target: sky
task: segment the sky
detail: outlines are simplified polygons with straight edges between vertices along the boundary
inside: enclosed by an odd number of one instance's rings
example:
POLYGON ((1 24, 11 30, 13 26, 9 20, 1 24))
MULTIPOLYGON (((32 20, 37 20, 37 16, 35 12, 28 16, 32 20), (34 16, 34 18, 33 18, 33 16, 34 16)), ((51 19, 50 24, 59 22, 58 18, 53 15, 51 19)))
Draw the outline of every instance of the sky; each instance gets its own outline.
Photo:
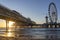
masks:
POLYGON ((48 17, 48 7, 51 2, 54 2, 57 8, 58 18, 59 23, 60 21, 59 22, 60 18, 59 20, 60 16, 60 0, 0 0, 0 4, 5 5, 3 6, 7 7, 12 10, 15 10, 24 16, 24 17, 28 18, 28 17, 32 19, 30 20, 32 20, 39 24, 45 23, 45 16, 47 15, 48 17))

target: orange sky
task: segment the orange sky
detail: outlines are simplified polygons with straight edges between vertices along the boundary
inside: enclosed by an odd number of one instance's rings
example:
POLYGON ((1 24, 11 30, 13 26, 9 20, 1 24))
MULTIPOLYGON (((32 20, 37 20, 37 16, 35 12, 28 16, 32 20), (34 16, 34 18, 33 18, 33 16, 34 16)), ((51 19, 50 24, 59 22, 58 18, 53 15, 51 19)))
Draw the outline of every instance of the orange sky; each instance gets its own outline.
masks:
POLYGON ((1 28, 6 27, 6 23, 5 20, 1 20, 0 18, 0 28, 3 27, 1 28))

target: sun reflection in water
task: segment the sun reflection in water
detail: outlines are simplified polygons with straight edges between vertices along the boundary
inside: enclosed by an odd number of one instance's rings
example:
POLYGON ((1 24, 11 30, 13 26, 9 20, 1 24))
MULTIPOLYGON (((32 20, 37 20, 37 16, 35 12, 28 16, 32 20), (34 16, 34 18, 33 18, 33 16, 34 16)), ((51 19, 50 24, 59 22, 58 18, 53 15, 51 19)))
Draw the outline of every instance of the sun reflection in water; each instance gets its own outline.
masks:
POLYGON ((14 35, 14 31, 13 33, 14 27, 15 26, 13 26, 15 22, 9 21, 9 27, 8 28, 7 37, 13 37, 14 35))
POLYGON ((13 30, 9 29, 8 32, 11 32, 13 30))

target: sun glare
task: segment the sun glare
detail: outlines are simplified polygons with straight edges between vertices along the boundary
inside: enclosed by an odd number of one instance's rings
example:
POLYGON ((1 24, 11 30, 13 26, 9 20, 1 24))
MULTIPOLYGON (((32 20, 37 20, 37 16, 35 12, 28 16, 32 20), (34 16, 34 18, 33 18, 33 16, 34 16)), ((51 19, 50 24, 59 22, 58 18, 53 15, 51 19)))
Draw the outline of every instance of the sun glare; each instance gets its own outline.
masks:
POLYGON ((12 26, 14 23, 15 22, 9 21, 9 27, 13 27, 12 26))

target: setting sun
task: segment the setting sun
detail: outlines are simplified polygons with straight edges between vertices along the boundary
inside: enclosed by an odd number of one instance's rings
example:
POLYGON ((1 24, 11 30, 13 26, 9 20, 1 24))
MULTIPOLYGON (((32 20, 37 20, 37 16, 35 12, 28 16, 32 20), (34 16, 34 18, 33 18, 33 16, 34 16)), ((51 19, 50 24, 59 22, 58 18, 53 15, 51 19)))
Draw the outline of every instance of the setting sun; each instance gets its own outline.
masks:
POLYGON ((12 26, 14 23, 15 22, 9 21, 9 27, 13 27, 12 26))

